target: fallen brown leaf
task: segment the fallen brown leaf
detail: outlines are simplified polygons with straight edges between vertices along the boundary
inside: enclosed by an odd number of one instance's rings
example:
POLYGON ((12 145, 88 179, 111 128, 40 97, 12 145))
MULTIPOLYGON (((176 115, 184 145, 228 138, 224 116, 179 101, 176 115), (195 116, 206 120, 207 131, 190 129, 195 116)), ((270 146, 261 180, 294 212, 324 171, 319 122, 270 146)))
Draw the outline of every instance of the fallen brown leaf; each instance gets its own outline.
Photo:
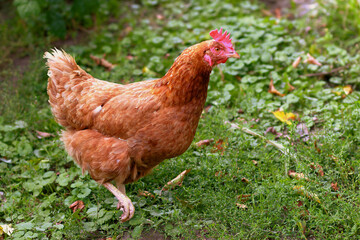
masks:
POLYGON ((56 135, 45 132, 37 131, 36 130, 37 136, 40 140, 42 138, 53 137, 56 135))
POLYGON ((339 189, 337 185, 337 182, 333 183, 331 183, 331 187, 334 191, 338 191, 339 189))
POLYGON ((317 140, 314 141, 314 146, 317 152, 320 153, 321 153, 321 151, 318 147, 317 144, 317 140))
POLYGON ((292 64, 293 68, 297 68, 297 67, 301 61, 302 57, 300 56, 297 58, 296 59, 292 64))
POLYGON ((163 187, 161 191, 167 191, 167 190, 175 188, 177 186, 181 186, 182 183, 184 178, 191 170, 192 169, 189 169, 185 170, 181 173, 175 178, 170 181, 163 187))
POLYGON ((301 180, 299 179, 304 179, 308 181, 310 180, 306 177, 305 176, 303 173, 298 173, 292 170, 289 170, 288 173, 289 176, 296 179, 301 180))
POLYGON ((294 86, 292 86, 288 81, 287 85, 289 93, 290 92, 296 89, 294 86))
POLYGON ((251 196, 251 194, 242 194, 237 196, 237 200, 242 201, 240 202, 244 202, 248 201, 251 196))
POLYGON ((244 204, 236 203, 236 206, 240 209, 247 209, 247 206, 244 204))
POLYGON ((221 155, 223 155, 225 151, 226 145, 226 141, 222 140, 224 139, 219 139, 219 141, 218 139, 214 145, 213 150, 210 152, 221 152, 221 155))
POLYGON ((305 63, 316 65, 321 66, 323 65, 319 62, 312 56, 308 53, 307 55, 307 59, 304 60, 304 64, 305 63))
POLYGON ((245 178, 242 178, 241 181, 247 183, 249 183, 249 180, 245 178))
POLYGON ((141 196, 155 198, 155 196, 151 193, 147 191, 145 191, 139 190, 138 195, 141 196))
POLYGON ((226 174, 221 171, 217 171, 216 173, 215 171, 215 176, 218 177, 222 177, 226 175, 226 174))
POLYGON ((116 66, 114 65, 108 61, 104 59, 104 56, 103 58, 99 58, 93 55, 90 55, 90 58, 94 60, 97 65, 102 66, 106 68, 106 70, 110 71, 116 66))
POLYGON ((69 207, 73 212, 74 213, 79 209, 81 212, 82 210, 85 206, 83 201, 79 200, 78 200, 76 201, 69 206, 69 207))
POLYGON ((210 144, 215 140, 213 139, 204 139, 206 140, 202 140, 194 144, 198 147, 211 145, 210 144))
POLYGON ((272 78, 269 85, 269 89, 268 91, 269 93, 277 95, 282 97, 286 95, 281 93, 274 87, 273 82, 272 78))
POLYGON ((315 163, 311 163, 310 166, 311 168, 318 171, 317 174, 321 176, 324 176, 324 174, 322 166, 318 164, 316 166, 315 163))

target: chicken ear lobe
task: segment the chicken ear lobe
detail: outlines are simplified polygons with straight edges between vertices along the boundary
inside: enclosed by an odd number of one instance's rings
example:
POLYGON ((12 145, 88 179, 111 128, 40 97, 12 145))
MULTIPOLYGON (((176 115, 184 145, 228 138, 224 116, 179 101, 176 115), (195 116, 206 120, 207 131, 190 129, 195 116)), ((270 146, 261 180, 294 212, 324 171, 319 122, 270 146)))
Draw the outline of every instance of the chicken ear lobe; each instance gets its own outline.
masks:
POLYGON ((204 57, 204 59, 207 63, 208 61, 208 63, 211 67, 215 64, 214 63, 211 58, 207 53, 204 57))

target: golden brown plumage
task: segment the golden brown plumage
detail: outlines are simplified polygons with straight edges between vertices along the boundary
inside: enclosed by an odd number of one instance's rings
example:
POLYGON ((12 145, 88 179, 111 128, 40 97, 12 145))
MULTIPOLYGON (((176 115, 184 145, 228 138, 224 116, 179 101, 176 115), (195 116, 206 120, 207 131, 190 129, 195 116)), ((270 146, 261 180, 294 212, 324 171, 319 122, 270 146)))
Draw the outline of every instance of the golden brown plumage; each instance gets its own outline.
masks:
POLYGON ((165 76, 159 79, 122 85, 99 80, 94 78, 79 67, 71 56, 64 52, 54 49, 52 53, 45 53, 49 70, 48 92, 50 105, 55 119, 65 128, 61 138, 69 155, 71 155, 84 171, 88 171, 92 178, 110 190, 119 200, 119 206, 123 206, 122 222, 130 219, 134 213, 134 209, 130 200, 125 194, 124 184, 132 182, 146 175, 154 167, 162 161, 182 154, 192 142, 206 98, 210 73, 215 64, 224 62, 230 57, 239 57, 237 53, 220 40, 209 40, 190 47, 184 51, 176 60, 165 76), (113 179, 116 183, 117 189, 110 183, 113 179))

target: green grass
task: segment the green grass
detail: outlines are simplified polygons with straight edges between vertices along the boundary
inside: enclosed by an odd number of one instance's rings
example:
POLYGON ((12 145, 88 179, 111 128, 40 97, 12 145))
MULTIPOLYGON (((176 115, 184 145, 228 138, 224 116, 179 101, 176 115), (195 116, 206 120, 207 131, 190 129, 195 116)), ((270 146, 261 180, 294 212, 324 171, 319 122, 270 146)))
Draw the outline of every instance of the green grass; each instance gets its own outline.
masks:
POLYGON ((98 239, 109 237, 151 238, 152 232, 163 237, 186 239, 354 239, 360 234, 359 153, 360 134, 359 47, 354 39, 358 26, 359 7, 354 0, 347 5, 336 4, 336 8, 329 8, 325 15, 322 9, 315 16, 292 20, 262 16, 262 5, 245 1, 202 1, 183 4, 177 1, 143 1, 138 5, 126 2, 126 8, 111 2, 103 4, 100 9, 110 11, 107 19, 102 11, 96 15, 100 20, 92 26, 85 25, 85 37, 77 27, 83 23, 81 19, 72 23, 67 32, 69 38, 83 36, 84 40, 77 44, 48 35, 34 31, 20 39, 24 24, 11 5, 7 5, 11 18, 5 19, 0 31, 1 36, 8 35, 3 39, 0 77, 5 80, 0 83, 2 105, 0 107, 0 157, 10 159, 12 163, 0 162, 0 224, 12 224, 16 231, 10 236, 2 235, 6 239, 98 239), (229 61, 212 72, 206 106, 213 106, 201 117, 194 143, 206 139, 215 139, 209 146, 198 147, 194 144, 181 156, 163 162, 149 175, 135 183, 127 185, 127 194, 132 200, 136 209, 135 217, 125 224, 118 221, 122 211, 116 210, 116 202, 112 194, 84 174, 66 154, 59 139, 60 127, 54 120, 47 102, 46 88, 47 78, 42 54, 56 44, 75 56, 81 67, 97 78, 122 83, 126 83, 162 76, 184 48, 209 38, 208 31, 221 26, 231 32, 241 59, 229 61), (263 135, 270 126, 283 135, 280 139, 269 133, 264 137, 282 144, 290 154, 285 156, 276 148, 238 129, 231 128, 225 121, 230 121, 263 135), (160 194, 161 187, 186 169, 191 169, 181 186, 160 194), (305 57, 308 52, 322 62, 322 66, 308 65, 302 62, 295 70, 290 64, 299 56, 305 57), (279 121, 271 112, 279 109, 297 114, 297 120, 288 125, 279 121), (91 61, 90 54, 100 57, 105 53, 106 59, 117 65, 110 73, 91 61), (16 60, 28 56, 30 64, 26 71, 17 70, 16 60), (309 131, 309 139, 305 142, 297 130, 298 123, 304 123, 309 131), (83 200, 85 207, 82 212, 72 212, 69 206, 77 200, 83 200), (287 95, 280 97, 267 92, 271 78, 277 90, 287 95), (330 71, 343 66, 343 71, 311 78, 307 74, 330 71), (48 132, 56 136, 38 139, 36 131, 48 132), (293 178, 288 175, 289 170, 304 174, 305 178, 293 178), (355 90, 347 96, 342 88, 349 84, 355 90), (138 195, 139 191, 149 191, 155 198, 138 195), (342 11, 347 11, 342 24, 338 23, 342 11), (23 54, 18 53, 18 47, 29 49, 23 54), (286 83, 291 83, 296 89, 290 92, 286 83), (237 207, 237 203, 246 205, 245 209, 237 207), (337 182, 338 191, 331 187, 337 182), (308 33, 304 29, 308 26, 312 27, 308 33))

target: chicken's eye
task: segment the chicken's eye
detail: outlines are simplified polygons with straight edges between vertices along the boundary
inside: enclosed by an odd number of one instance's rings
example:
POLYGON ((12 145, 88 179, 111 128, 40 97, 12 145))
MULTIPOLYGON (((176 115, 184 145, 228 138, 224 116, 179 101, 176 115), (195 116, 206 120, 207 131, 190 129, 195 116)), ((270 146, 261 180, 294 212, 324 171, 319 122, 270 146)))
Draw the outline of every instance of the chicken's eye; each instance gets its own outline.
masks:
POLYGON ((219 48, 215 48, 215 51, 218 52, 221 50, 219 48))

